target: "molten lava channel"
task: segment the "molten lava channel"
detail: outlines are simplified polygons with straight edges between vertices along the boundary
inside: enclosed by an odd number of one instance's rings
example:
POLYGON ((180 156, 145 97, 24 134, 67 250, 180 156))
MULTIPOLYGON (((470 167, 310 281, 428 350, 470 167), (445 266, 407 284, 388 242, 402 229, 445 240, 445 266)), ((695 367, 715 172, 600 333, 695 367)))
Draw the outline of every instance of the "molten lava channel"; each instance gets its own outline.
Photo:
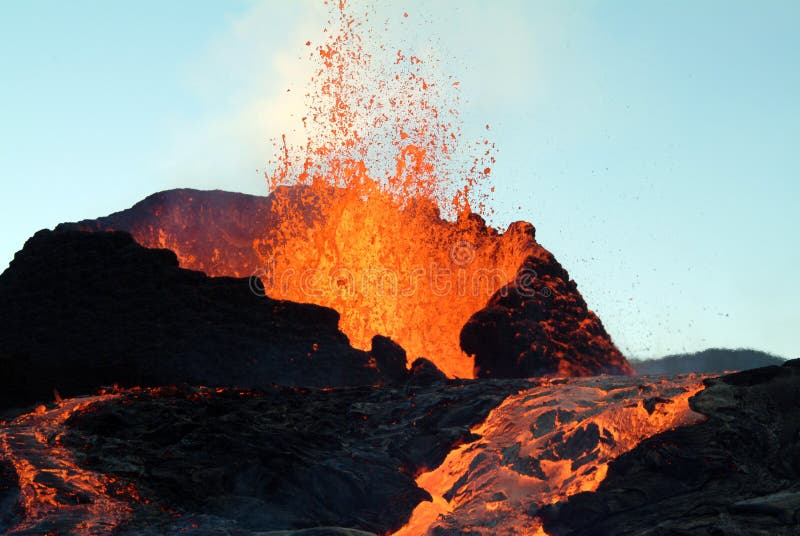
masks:
MULTIPOLYGON (((687 401, 702 388, 702 376, 688 375, 669 378, 649 377, 595 377, 531 381, 531 386, 508 398, 471 431, 477 439, 454 447, 440 466, 417 476, 416 483, 434 498, 418 504, 407 524, 396 532, 395 536, 420 536, 438 527, 454 531, 491 535, 545 534, 536 513, 541 506, 562 501, 579 492, 595 490, 604 479, 609 462, 647 438, 675 427, 697 423, 704 418, 690 409, 687 401)), ((64 400, 49 408, 42 406, 0 427, 0 445, 4 457, 17 471, 23 515, 9 534, 42 534, 50 532, 89 535, 109 534, 117 530, 135 530, 144 508, 164 508, 139 496, 136 485, 113 476, 83 468, 78 455, 62 443, 71 416, 91 411, 104 404, 136 404, 138 400, 174 396, 174 388, 141 389, 133 388, 93 396, 64 400)), ((225 389, 198 388, 193 400, 225 395, 225 389)), ((243 391, 239 396, 256 396, 243 391)))

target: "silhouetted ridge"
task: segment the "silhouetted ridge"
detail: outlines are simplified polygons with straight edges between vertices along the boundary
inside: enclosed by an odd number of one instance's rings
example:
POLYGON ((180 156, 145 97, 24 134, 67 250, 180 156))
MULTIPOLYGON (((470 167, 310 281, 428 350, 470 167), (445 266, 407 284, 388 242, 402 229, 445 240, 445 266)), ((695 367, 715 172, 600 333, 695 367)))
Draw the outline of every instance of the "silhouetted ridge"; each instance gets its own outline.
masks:
MULTIPOLYGON (((455 302, 444 297, 425 300, 423 295, 386 314, 404 319, 393 338, 409 351, 407 365, 423 355, 448 373, 468 377, 466 370, 478 377, 524 377, 546 375, 632 374, 632 370, 595 314, 588 308, 576 284, 554 256, 536 241, 534 226, 527 222, 515 222, 502 234, 487 226, 480 216, 473 214, 468 217, 476 233, 464 235, 483 244, 469 243, 463 252, 459 242, 441 244, 429 251, 431 263, 442 250, 453 251, 453 247, 465 254, 467 264, 483 251, 502 251, 514 260, 501 272, 511 280, 498 282, 502 289, 476 301, 457 322, 451 315, 455 302), (442 364, 452 359, 459 363, 448 371, 442 364), (440 340, 445 332, 452 340, 440 340), (460 351, 474 357, 474 363, 460 351)), ((131 233, 137 242, 145 247, 173 249, 182 267, 202 271, 213 276, 249 277, 264 268, 264 258, 280 251, 281 244, 266 252, 267 245, 259 242, 282 218, 290 218, 282 223, 301 235, 325 232, 324 205, 341 202, 342 192, 331 187, 328 199, 304 186, 282 187, 265 197, 215 190, 178 189, 155 193, 128 209, 101 218, 60 225, 57 230, 123 230, 131 233), (283 205, 283 212, 271 210, 274 204, 283 205)), ((438 236, 452 233, 455 225, 432 213, 422 234, 438 236)), ((303 269, 329 269, 319 258, 334 254, 315 247, 305 253, 303 269)), ((340 304, 323 303, 353 316, 356 300, 340 304)), ((404 227, 415 221, 412 212, 397 214, 404 227)), ((290 298, 301 301, 315 299, 308 294, 290 298)), ((456 264, 451 266, 456 274, 464 265, 456 264)), ((491 262, 483 270, 491 275, 491 262)), ((361 228, 352 230, 354 241, 361 228)), ((343 324, 342 329, 357 339, 343 324)), ((293 249, 287 256, 297 255, 293 249)), ((388 267, 400 271, 401 266, 388 267)), ((461 296, 455 291, 454 300, 461 296)))
POLYGON ((785 359, 760 351, 748 349, 731 349, 713 348, 696 353, 678 354, 666 356, 658 359, 648 359, 644 360, 630 359, 629 361, 638 374, 642 375, 655 374, 675 374, 695 372, 710 373, 752 369, 772 365, 783 365, 785 359))
POLYGON ((200 272, 180 269, 174 252, 139 246, 128 233, 116 232, 40 231, 27 241, 0 279, 0 406, 21 405, 35 401, 52 400, 54 388, 64 396, 89 393, 104 385, 160 385, 181 383, 250 386, 279 384, 308 386, 371 385, 383 380, 379 367, 369 364, 373 356, 350 347, 347 337, 338 330, 339 313, 326 307, 275 300, 253 294, 246 279, 211 278, 200 272))

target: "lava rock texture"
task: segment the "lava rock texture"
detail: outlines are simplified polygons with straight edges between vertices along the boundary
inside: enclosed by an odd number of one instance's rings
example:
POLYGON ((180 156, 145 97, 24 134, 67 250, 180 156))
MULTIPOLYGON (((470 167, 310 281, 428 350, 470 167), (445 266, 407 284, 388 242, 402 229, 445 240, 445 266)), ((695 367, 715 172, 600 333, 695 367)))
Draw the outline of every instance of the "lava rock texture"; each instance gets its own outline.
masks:
POLYGON ((378 344, 379 363, 387 362, 392 370, 383 373, 372 355, 350 347, 347 337, 338 330, 339 313, 329 308, 270 299, 252 292, 247 279, 211 278, 200 272, 180 269, 173 251, 143 248, 124 232, 97 233, 40 231, 27 242, 0 279, 0 408, 52 400, 54 388, 64 397, 94 392, 99 387, 112 384, 156 386, 174 384, 259 386, 284 385, 305 386, 370 385, 397 380, 403 372, 392 366, 392 341, 382 339, 378 344))
MULTIPOLYGON (((460 335, 461 347, 467 353, 475 356, 476 377, 534 377, 549 374, 568 376, 583 376, 601 374, 633 374, 633 370, 611 340, 599 318, 588 308, 573 280, 552 254, 542 249, 524 261, 514 280, 496 292, 483 309, 475 313, 463 327, 460 335)), ((523 227, 530 224, 515 224, 523 227)))
POLYGON ((708 387, 689 401, 693 409, 707 416, 706 422, 673 430, 648 439, 610 464, 607 476, 596 492, 576 494, 566 502, 546 507, 541 513, 547 532, 552 535, 616 536, 633 535, 659 536, 676 534, 725 536, 764 535, 795 535, 800 533, 800 360, 793 360, 780 367, 774 366, 742 372, 707 381, 708 387))
MULTIPOLYGON (((135 395, 94 407, 91 412, 74 415, 67 423, 69 430, 62 442, 74 451, 81 464, 134 484, 145 501, 137 509, 126 530, 133 534, 151 533, 214 534, 223 528, 237 534, 269 530, 296 530, 321 526, 344 527, 383 534, 403 526, 416 504, 431 497, 413 481, 420 472, 440 464, 454 445, 474 439, 469 431, 507 396, 531 385, 523 380, 478 382, 450 381, 428 386, 328 389, 275 388, 251 392, 231 391, 204 396, 191 389, 166 389, 135 395)), ((332 530, 313 534, 338 534, 332 530)))

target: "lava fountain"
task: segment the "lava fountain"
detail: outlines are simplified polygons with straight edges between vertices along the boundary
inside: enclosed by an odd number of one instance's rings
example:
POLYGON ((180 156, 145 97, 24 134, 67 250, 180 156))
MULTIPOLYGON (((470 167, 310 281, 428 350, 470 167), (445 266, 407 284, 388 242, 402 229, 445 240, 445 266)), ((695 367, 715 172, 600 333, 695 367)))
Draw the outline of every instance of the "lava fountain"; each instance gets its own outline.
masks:
POLYGON ((340 313, 340 327, 356 348, 368 350, 374 334, 389 336, 406 350, 409 363, 426 356, 450 377, 628 374, 633 372, 562 266, 536 240, 532 224, 513 222, 503 234, 487 225, 494 145, 487 137, 465 144, 459 114, 459 83, 437 71, 435 58, 424 58, 380 44, 367 25, 352 14, 346 2, 328 3, 331 15, 323 43, 308 45, 314 73, 308 85, 306 113, 298 125, 304 142, 291 144, 286 135, 275 141, 275 153, 265 174, 271 195, 254 202, 232 199, 226 209, 218 192, 167 192, 158 199, 148 199, 129 211, 79 224, 82 230, 128 230, 141 245, 173 249, 184 268, 201 270, 212 276, 255 276, 256 290, 275 298, 331 307, 340 313), (491 362, 499 349, 503 364, 491 362))
POLYGON ((356 347, 366 349, 374 334, 383 333, 398 341, 412 357, 429 355, 448 376, 472 377, 472 365, 457 346, 459 328, 501 286, 513 277, 524 257, 526 239, 498 241, 495 233, 472 213, 471 206, 485 207, 485 185, 491 170, 493 144, 487 139, 479 141, 479 152, 466 171, 457 166, 461 136, 457 102, 457 82, 444 83, 432 81, 421 58, 397 50, 393 64, 382 65, 364 48, 371 40, 361 34, 367 32, 342 1, 333 7, 326 41, 316 46, 310 56, 316 67, 308 95, 308 111, 302 122, 307 138, 304 145, 291 147, 283 136, 271 172, 266 173, 279 223, 257 240, 256 248, 266 268, 269 295, 328 306, 341 312, 340 326, 356 347), (300 195, 285 195, 281 185, 302 186, 300 195), (457 219, 448 223, 441 215, 457 219))
POLYGON ((290 147, 283 136, 267 179, 273 195, 271 209, 277 222, 253 243, 264 267, 263 277, 268 295, 331 307, 342 313, 340 326, 356 348, 367 349, 374 334, 386 334, 405 347, 410 358, 427 356, 450 377, 473 378, 475 364, 459 347, 460 328, 500 289, 515 277, 526 258, 550 255, 535 242, 532 227, 517 226, 502 236, 484 223, 481 213, 486 213, 494 145, 487 139, 476 141, 474 156, 461 158, 462 137, 458 109, 458 81, 441 81, 434 71, 425 71, 426 60, 399 50, 389 65, 378 62, 364 45, 373 41, 360 21, 350 14, 344 1, 333 8, 326 41, 316 46, 310 55, 316 66, 308 94, 308 114, 302 118, 306 144, 290 147))

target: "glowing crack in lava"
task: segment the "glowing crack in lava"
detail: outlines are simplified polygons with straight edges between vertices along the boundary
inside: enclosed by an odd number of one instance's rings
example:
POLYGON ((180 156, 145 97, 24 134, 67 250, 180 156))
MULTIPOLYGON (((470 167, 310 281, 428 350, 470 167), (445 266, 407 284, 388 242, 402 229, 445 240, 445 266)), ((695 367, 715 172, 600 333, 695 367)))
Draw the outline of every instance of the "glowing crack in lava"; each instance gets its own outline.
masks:
POLYGON ((406 526, 393 536, 419 536, 439 527, 458 533, 490 535, 546 534, 535 514, 540 506, 557 502, 582 491, 594 491, 604 479, 610 461, 633 448, 642 440, 678 426, 695 424, 705 418, 689 408, 688 399, 703 388, 702 376, 686 375, 669 378, 616 377, 604 376, 581 379, 543 380, 539 385, 508 398, 480 425, 472 429, 481 439, 454 449, 439 467, 418 477, 416 483, 431 494, 433 501, 420 503, 406 526))

